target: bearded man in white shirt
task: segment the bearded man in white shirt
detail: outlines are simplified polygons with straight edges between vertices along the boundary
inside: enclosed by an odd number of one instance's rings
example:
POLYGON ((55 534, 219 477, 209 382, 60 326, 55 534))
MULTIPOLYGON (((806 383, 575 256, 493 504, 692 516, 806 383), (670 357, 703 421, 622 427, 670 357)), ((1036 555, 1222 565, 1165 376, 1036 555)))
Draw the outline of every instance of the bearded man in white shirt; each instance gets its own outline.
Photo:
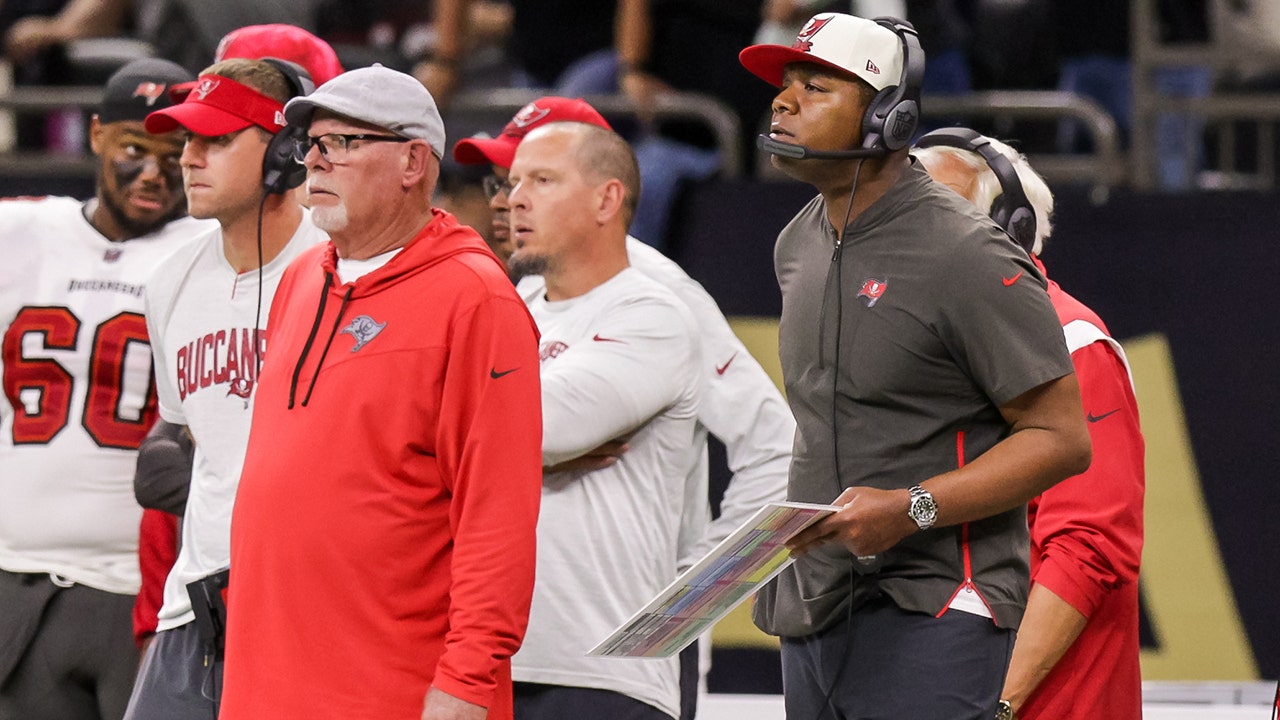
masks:
POLYGON ((626 236, 639 192, 639 173, 629 145, 612 131, 582 123, 552 123, 529 134, 518 148, 511 169, 512 269, 544 277, 545 292, 525 299, 540 329, 545 472, 538 530, 537 578, 526 639, 513 660, 516 719, 533 720, 567 717, 666 718, 679 716, 679 659, 641 661, 588 657, 585 652, 675 578, 686 474, 699 455, 694 440, 701 381, 699 341, 695 322, 687 307, 669 290, 628 266, 626 236), (629 435, 627 452, 615 463, 592 471, 555 470, 557 465, 589 453, 607 441, 629 435))

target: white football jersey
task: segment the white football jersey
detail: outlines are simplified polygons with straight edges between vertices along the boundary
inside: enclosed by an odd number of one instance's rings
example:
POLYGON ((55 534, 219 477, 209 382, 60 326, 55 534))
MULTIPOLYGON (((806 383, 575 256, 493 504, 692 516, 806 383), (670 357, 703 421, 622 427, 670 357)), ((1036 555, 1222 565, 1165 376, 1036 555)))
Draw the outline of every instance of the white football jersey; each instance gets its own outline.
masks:
POLYGON ((206 224, 185 217, 147 236, 123 242, 109 242, 86 220, 83 202, 69 198, 0 200, 0 334, 4 338, 0 360, 4 398, 0 405, 0 568, 12 572, 49 573, 108 592, 135 594, 140 584, 137 553, 141 510, 133 496, 136 449, 156 418, 156 397, 144 311, 145 284, 160 262, 197 235, 206 224))

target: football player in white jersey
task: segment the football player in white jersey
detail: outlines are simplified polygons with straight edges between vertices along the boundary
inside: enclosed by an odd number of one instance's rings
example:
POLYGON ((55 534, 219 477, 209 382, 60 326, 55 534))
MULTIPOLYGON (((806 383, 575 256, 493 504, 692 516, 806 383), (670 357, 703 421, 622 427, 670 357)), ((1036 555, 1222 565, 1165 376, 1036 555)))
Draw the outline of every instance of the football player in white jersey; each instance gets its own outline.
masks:
POLYGON ((206 67, 183 103, 150 114, 145 127, 152 132, 187 131, 181 166, 191 215, 218 222, 161 267, 148 292, 146 318, 153 342, 160 415, 165 421, 188 428, 196 446, 178 557, 166 581, 157 634, 147 650, 125 717, 129 720, 176 720, 215 717, 221 696, 221 638, 208 636, 212 628, 197 621, 206 606, 194 605, 188 584, 215 576, 230 563, 230 518, 247 444, 258 370, 264 357, 267 314, 284 269, 300 253, 327 238, 300 203, 305 170, 295 159, 295 141, 284 121, 283 103, 313 89, 305 69, 283 61, 234 58, 206 67))
POLYGON ((144 312, 145 285, 159 263, 195 234, 200 223, 186 218, 179 163, 181 135, 149 135, 142 126, 146 114, 169 105, 169 87, 192 80, 189 72, 168 61, 148 59, 127 64, 107 81, 102 105, 90 124, 91 147, 99 161, 96 197, 86 202, 60 197, 0 201, 0 326, 4 401, 0 402, 0 665, 0 720, 118 720, 123 714, 139 658, 131 630, 131 612, 139 584, 137 549, 141 508, 134 502, 132 481, 137 448, 156 418, 156 396, 144 312))
MULTIPOLYGON (((703 393, 698 412, 697 439, 702 454, 686 481, 686 498, 681 522, 679 564, 680 570, 694 563, 767 502, 784 500, 796 422, 775 384, 740 341, 710 294, 670 259, 652 247, 629 235, 625 243, 630 266, 671 290, 690 308, 697 322, 702 351, 703 393), (724 444, 731 477, 720 504, 720 516, 712 521, 708 500, 708 457, 705 440, 709 432, 724 444)), ((528 132, 551 122, 581 122, 610 128, 604 118, 587 103, 578 99, 543 97, 522 108, 496 138, 466 138, 455 145, 454 159, 463 164, 490 164, 494 173, 484 181, 492 212, 492 248, 505 262, 515 250, 510 231, 507 175, 517 146, 528 132)), ((690 720, 695 712, 699 681, 709 668, 709 643, 700 642, 701 672, 694 652, 682 653, 681 718, 690 720)), ((592 469, 614 463, 625 450, 625 442, 611 442, 572 463, 577 470, 592 469)), ((528 301, 542 295, 546 286, 541 275, 517 276, 519 294, 528 301)))

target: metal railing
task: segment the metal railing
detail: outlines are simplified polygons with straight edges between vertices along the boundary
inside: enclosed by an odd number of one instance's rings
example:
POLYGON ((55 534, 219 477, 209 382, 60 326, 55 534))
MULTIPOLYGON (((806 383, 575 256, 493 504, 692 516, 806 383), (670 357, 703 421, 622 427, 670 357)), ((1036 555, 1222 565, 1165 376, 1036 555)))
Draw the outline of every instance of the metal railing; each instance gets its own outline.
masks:
MULTIPOLYGON (((658 97, 648 114, 655 120, 695 120, 705 125, 715 136, 720 153, 722 174, 728 177, 740 177, 743 171, 739 120, 725 104, 709 96, 695 93, 673 93, 658 97)), ((102 101, 102 88, 73 86, 52 87, 14 87, 8 94, 0 93, 0 111, 30 114, 58 110, 72 105, 89 111, 102 101)), ((448 107, 446 115, 466 114, 486 120, 496 132, 522 107, 547 93, 520 89, 461 92, 448 107)), ((32 174, 54 174, 93 168, 92 160, 82 157, 35 152, 0 152, 0 172, 32 174)), ((643 113, 624 95, 599 95, 583 98, 604 115, 639 119, 643 113)))
MULTIPOLYGON (((14 115, 44 113, 72 107, 90 111, 101 103, 104 88, 97 86, 18 86, 0 94, 0 117, 11 123, 14 115)), ((0 173, 29 177, 74 176, 92 177, 98 164, 86 153, 56 153, 39 150, 21 151, 6 147, 0 154, 0 173)))
POLYGON ((931 118, 976 117, 996 119, 1041 120, 1076 120, 1083 126, 1092 141, 1093 152, 1088 154, 1028 154, 1031 165, 1049 182, 1091 184, 1095 201, 1104 201, 1112 187, 1124 184, 1127 178, 1125 157, 1121 148, 1118 127, 1113 117, 1092 99, 1071 92, 1006 90, 971 93, 962 95, 928 96, 922 103, 922 115, 931 118))
MULTIPOLYGON (((1092 152, 1079 154, 1029 153, 1028 157, 1033 167, 1050 183, 1069 183, 1090 185, 1095 202, 1105 202, 1111 188, 1125 183, 1127 176, 1125 156, 1121 148, 1118 126, 1111 115, 1092 99, 1071 92, 1006 90, 950 95, 926 96, 922 101, 922 115, 927 118, 946 121, 975 119, 1060 121, 1071 119, 1080 123, 1092 141, 1092 152)), ((757 156, 757 175, 763 177, 786 178, 770 166, 768 155, 757 156)))
MULTIPOLYGON (((744 167, 739 139, 741 130, 738 118, 726 104, 710 96, 697 93, 678 92, 658 96, 648 113, 654 121, 669 120, 696 120, 705 125, 715 136, 720 154, 722 174, 727 177, 740 177, 744 167)), ((496 132, 518 111, 527 104, 548 93, 544 91, 517 89, 491 90, 465 92, 453 99, 445 114, 466 113, 487 118, 496 132)), ((590 95, 582 98, 606 116, 623 116, 639 120, 644 117, 639 108, 624 95, 590 95)))
MULTIPOLYGON (((1095 101, 1071 93, 1044 91, 993 91, 961 95, 931 96, 924 105, 926 118, 998 118, 1044 120, 1073 119, 1079 121, 1092 139, 1093 154, 1033 154, 1031 163, 1050 181, 1089 183, 1102 194, 1127 179, 1115 121, 1095 101)), ((715 136, 721 155, 722 174, 727 177, 740 177, 745 169, 739 140, 740 121, 725 104, 709 96, 693 93, 675 93, 659 97, 649 113, 653 120, 695 120, 705 125, 715 136)), ((49 112, 72 106, 90 110, 100 104, 103 88, 78 86, 47 87, 25 86, 0 94, 0 110, 18 114, 49 112)), ((449 106, 445 115, 465 114, 497 131, 516 111, 545 93, 520 88, 462 92, 449 106)), ((91 173, 95 164, 89 157, 35 152, 0 152, 0 172, 35 175, 91 173)), ((600 95, 584 98, 606 116, 639 119, 642 112, 627 97, 619 95, 600 95)), ((1274 112, 1280 118, 1280 100, 1274 112)))
MULTIPOLYGON (((1276 126, 1280 118, 1280 92, 1268 91, 1244 93, 1213 90, 1203 97, 1180 97, 1162 93, 1156 79, 1159 70, 1180 68, 1203 68, 1217 76, 1266 60, 1274 67, 1276 58, 1263 58, 1257 48, 1231 41, 1209 22, 1210 38, 1207 43, 1163 43, 1160 34, 1156 0, 1130 0, 1131 28, 1131 54, 1133 70, 1133 128, 1131 148, 1131 181, 1136 188, 1145 190, 1157 187, 1157 168, 1160 161, 1156 127, 1160 114, 1175 113, 1191 117, 1210 128, 1217 145, 1217 170, 1233 179, 1225 185, 1244 186, 1266 189, 1277 187, 1276 147, 1276 126), (1243 122, 1256 127, 1254 172, 1238 173, 1236 125, 1243 122)), ((1189 146, 1184 154, 1188 165, 1200 156, 1198 146, 1206 140, 1198 125, 1195 134, 1181 140, 1189 146)), ((1193 177, 1200 171, 1199 167, 1187 166, 1186 173, 1193 177)))

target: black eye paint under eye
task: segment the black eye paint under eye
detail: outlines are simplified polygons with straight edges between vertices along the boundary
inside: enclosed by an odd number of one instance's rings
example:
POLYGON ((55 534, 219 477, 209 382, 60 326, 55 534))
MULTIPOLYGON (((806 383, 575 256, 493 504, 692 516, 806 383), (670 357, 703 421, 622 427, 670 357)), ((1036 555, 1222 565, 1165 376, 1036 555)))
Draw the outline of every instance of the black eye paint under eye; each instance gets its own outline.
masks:
POLYGON ((112 161, 112 170, 117 186, 122 188, 127 186, 136 180, 144 170, 146 161, 145 159, 139 159, 121 160, 117 159, 112 161))
MULTIPOLYGON (((153 158, 145 157, 140 159, 120 160, 112 160, 112 171, 118 187, 123 188, 134 182, 144 171, 148 162, 158 162, 153 158)), ((181 167, 172 163, 158 163, 161 174, 165 179, 169 191, 179 191, 182 187, 181 167)))

